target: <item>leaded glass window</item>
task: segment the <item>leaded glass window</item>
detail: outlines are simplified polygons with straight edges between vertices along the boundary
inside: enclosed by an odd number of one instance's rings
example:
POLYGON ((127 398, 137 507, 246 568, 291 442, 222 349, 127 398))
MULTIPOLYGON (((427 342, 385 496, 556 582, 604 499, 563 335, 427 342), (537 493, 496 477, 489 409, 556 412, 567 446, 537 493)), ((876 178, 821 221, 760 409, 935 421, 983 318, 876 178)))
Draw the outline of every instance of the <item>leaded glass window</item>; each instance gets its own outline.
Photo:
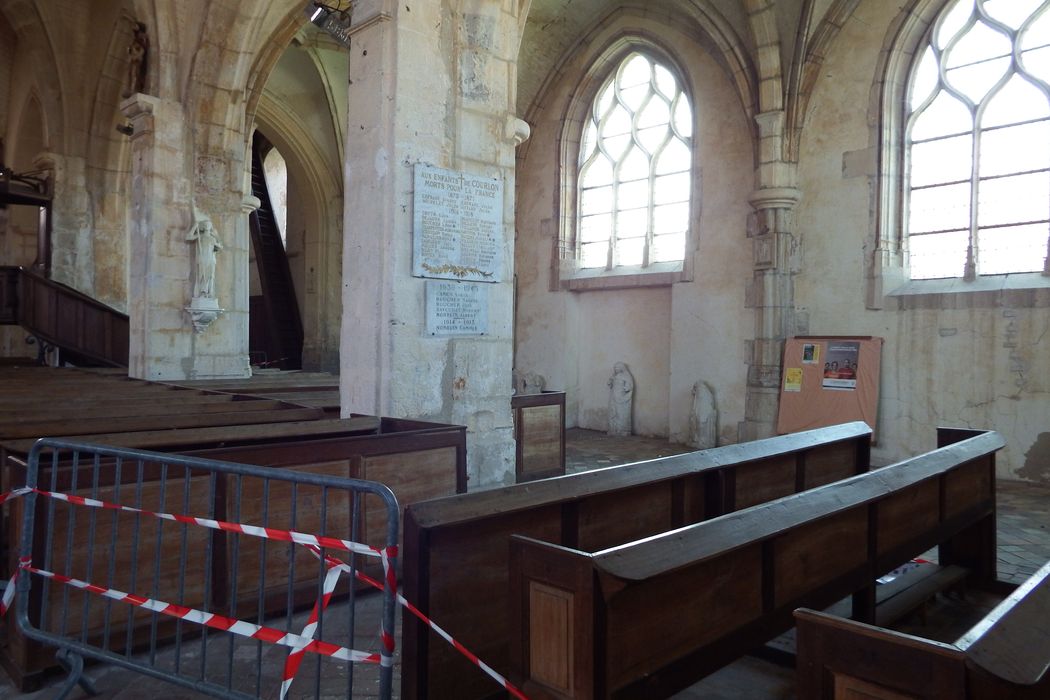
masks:
POLYGON ((577 187, 577 241, 578 267, 585 269, 645 268, 658 263, 682 261, 685 255, 692 187, 692 108, 678 80, 668 68, 641 52, 628 55, 599 90, 585 122, 580 148, 577 187))
POLYGON ((907 109, 907 205, 905 218, 911 278, 918 279, 1044 271, 1050 234, 1050 0, 955 0, 940 15, 910 79, 907 109))

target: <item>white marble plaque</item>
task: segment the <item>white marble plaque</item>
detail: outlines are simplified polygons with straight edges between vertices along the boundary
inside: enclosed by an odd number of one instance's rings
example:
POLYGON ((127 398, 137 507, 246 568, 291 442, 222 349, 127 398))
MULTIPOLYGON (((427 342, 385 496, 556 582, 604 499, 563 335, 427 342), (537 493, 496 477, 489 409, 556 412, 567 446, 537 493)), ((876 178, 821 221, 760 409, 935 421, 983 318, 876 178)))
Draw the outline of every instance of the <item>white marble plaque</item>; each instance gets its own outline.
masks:
POLYGON ((416 164, 414 170, 413 275, 419 277, 489 282, 501 282, 503 238, 503 181, 420 164, 416 164))
POLYGON ((426 308, 426 329, 428 334, 438 336, 463 335, 483 335, 488 333, 488 287, 474 282, 456 282, 429 280, 425 284, 426 308))

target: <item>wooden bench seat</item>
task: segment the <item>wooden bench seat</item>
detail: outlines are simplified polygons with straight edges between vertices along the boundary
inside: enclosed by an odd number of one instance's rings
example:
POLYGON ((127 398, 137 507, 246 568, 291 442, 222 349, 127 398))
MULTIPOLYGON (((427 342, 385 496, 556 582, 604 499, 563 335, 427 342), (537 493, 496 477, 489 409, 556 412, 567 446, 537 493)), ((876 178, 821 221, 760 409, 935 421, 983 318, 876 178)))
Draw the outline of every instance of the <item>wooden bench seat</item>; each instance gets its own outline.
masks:
POLYGON ((797 677, 798 698, 830 698, 840 700, 861 696, 875 700, 1032 700, 1050 698, 1050 565, 1049 561, 977 624, 951 645, 806 609, 795 611, 798 644, 797 677))
MULTIPOLYGON (((594 551, 711 518, 736 509, 868 471, 871 430, 859 422, 768 439, 473 493, 409 505, 405 513, 404 586, 406 596, 475 653, 496 668, 506 668, 510 661, 511 635, 508 560, 510 535, 521 534, 566 546, 594 551)), ((402 688, 404 697, 479 698, 493 693, 491 681, 409 615, 404 618, 402 688)))
POLYGON ((74 420, 66 418, 7 423, 0 428, 2 439, 35 438, 68 435, 71 429, 82 435, 109 433, 118 424, 124 434, 160 430, 193 429, 228 426, 254 425, 314 420, 324 417, 323 411, 313 408, 273 405, 265 410, 241 410, 241 406, 228 406, 226 412, 212 412, 174 413, 151 415, 98 416, 89 411, 74 420))
MULTIPOLYGON (((225 413, 235 410, 242 413, 294 407, 290 404, 268 399, 242 398, 229 395, 206 395, 186 398, 176 402, 158 402, 154 399, 96 404, 89 401, 76 402, 71 412, 69 401, 64 407, 64 420, 71 420, 68 416, 76 411, 94 418, 114 419, 127 417, 194 415, 198 414, 225 413)), ((0 411, 0 426, 21 425, 32 422, 54 420, 57 415, 53 407, 38 407, 25 410, 0 411)))
MULTIPOLYGON (((242 425, 143 431, 139 432, 95 433, 64 435, 65 439, 107 445, 145 449, 170 449, 188 450, 203 445, 218 443, 231 444, 249 444, 255 442, 294 440, 312 436, 373 433, 379 426, 379 419, 374 417, 358 417, 349 419, 331 419, 242 425)), ((16 439, 4 442, 2 446, 9 453, 27 454, 35 440, 16 439)))
POLYGON ((801 606, 824 607, 852 594, 854 618, 872 620, 875 612, 875 578, 938 544, 941 563, 965 566, 978 581, 995 579, 994 453, 1005 444, 997 433, 989 432, 897 464, 720 517, 593 553, 520 536, 512 537, 511 588, 513 635, 512 668, 531 698, 666 697, 792 627, 794 609, 801 606))

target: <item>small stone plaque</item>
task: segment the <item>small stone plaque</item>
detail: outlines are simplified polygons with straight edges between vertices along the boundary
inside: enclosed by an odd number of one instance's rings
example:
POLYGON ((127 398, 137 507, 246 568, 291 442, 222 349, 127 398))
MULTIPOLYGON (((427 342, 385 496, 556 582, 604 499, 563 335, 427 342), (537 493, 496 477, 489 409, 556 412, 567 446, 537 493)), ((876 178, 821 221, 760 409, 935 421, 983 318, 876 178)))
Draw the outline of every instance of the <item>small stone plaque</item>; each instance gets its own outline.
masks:
POLYGON ((416 164, 414 172, 413 227, 413 275, 419 277, 490 282, 501 282, 503 235, 503 181, 420 164, 416 164))
POLYGON ((484 335, 488 333, 488 287, 474 282, 456 282, 428 280, 425 287, 426 329, 428 334, 438 336, 465 335, 484 335))

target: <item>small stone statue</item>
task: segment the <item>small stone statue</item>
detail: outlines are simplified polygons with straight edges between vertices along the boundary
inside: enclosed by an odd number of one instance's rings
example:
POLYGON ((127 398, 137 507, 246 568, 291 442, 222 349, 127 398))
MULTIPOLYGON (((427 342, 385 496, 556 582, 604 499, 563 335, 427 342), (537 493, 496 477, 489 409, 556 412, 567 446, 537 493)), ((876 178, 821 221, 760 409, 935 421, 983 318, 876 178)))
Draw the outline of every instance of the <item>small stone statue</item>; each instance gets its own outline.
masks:
POLYGON ((610 389, 610 393, 608 405, 608 434, 615 436, 624 436, 632 434, 632 404, 634 388, 634 379, 626 365, 620 361, 614 365, 612 377, 606 382, 610 389))
POLYGON ((195 210, 195 221, 187 233, 186 241, 196 241, 196 271, 193 297, 198 298, 214 298, 214 288, 217 254, 223 248, 209 216, 195 210))
POLYGON ((524 395, 539 394, 543 392, 545 388, 545 378, 541 375, 531 372, 514 371, 513 375, 515 392, 518 395, 524 395))
POLYGON ((135 22, 134 34, 133 39, 127 50, 129 60, 126 87, 121 95, 125 98, 144 91, 148 64, 149 40, 145 24, 141 22, 135 22))
POLYGON ((689 419, 689 444, 699 449, 707 449, 716 447, 718 439, 718 413, 714 391, 710 384, 700 379, 694 385, 692 391, 693 398, 692 407, 689 419))

